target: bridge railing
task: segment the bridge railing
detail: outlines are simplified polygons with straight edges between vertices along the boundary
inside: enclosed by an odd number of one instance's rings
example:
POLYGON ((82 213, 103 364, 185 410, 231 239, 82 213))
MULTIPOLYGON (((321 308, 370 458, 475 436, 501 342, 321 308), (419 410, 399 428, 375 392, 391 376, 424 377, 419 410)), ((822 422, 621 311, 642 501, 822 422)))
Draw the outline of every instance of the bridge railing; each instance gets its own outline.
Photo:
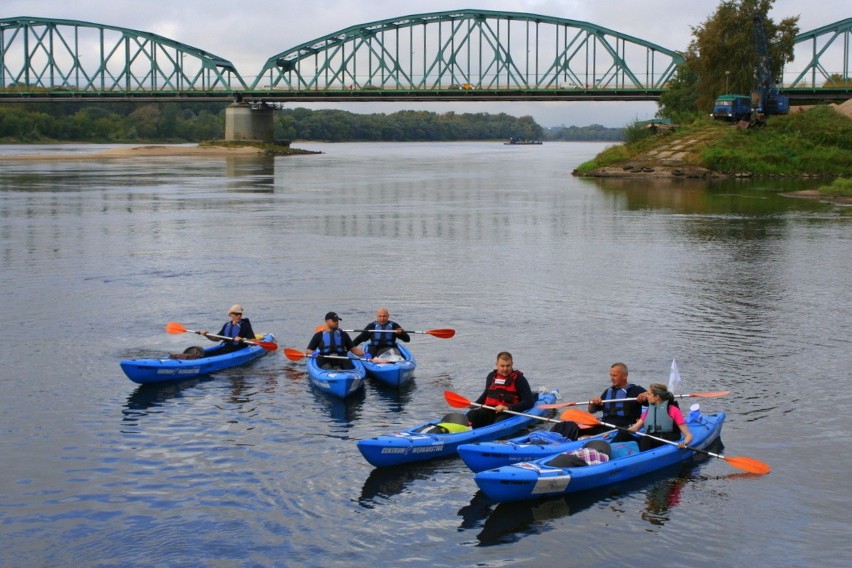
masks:
MULTIPOLYGON (((171 100, 194 97, 225 101, 241 94, 294 100, 351 95, 358 99, 431 98, 480 100, 504 98, 555 99, 657 98, 666 87, 682 58, 678 53, 646 41, 585 22, 530 14, 476 10, 462 10, 413 15, 353 26, 303 44, 269 58, 258 75, 244 79, 230 61, 210 53, 152 33, 80 21, 24 17, 0 19, 0 95, 2 99, 98 97, 171 100)), ((815 89, 838 82, 848 90, 850 77, 848 47, 852 42, 852 18, 796 36, 797 60, 803 63, 785 71, 782 88, 815 89)))

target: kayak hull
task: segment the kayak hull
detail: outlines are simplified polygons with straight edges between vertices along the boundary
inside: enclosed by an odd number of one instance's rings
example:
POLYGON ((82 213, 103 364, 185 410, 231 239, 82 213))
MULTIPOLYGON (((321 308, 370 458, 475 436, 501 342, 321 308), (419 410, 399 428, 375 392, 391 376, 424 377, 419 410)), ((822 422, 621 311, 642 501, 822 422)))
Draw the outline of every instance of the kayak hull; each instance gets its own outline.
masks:
MULTIPOLYGON (((131 359, 120 361, 120 365, 126 376, 132 381, 139 384, 145 384, 179 380, 205 375, 246 364, 267 355, 269 351, 257 345, 251 345, 243 349, 221 355, 188 360, 165 358, 131 359)), ((274 335, 268 334, 263 337, 263 341, 275 341, 274 335)), ((205 348, 205 353, 216 349, 218 344, 205 348)))
MULTIPOLYGON (((493 424, 468 431, 453 433, 427 433, 423 430, 429 430, 439 423, 440 419, 424 423, 404 431, 361 440, 357 443, 357 447, 367 461, 375 467, 386 467, 457 455, 457 449, 462 444, 493 440, 507 436, 539 422, 536 418, 512 415, 511 417, 493 424)), ((556 392, 539 393, 536 405, 549 404, 556 400, 556 392)), ((549 411, 534 407, 526 413, 544 417, 549 411)))
MULTIPOLYGON (((555 456, 549 456, 535 461, 518 463, 476 473, 474 480, 479 487, 488 497, 497 502, 509 502, 563 495, 596 488, 632 479, 690 459, 696 452, 680 449, 670 443, 651 450, 625 455, 597 465, 561 468, 547 465, 555 456)), ((699 416, 687 424, 693 435, 692 448, 705 449, 719 438, 726 413, 699 416)))
POLYGON ((363 388, 366 375, 366 371, 361 361, 352 360, 354 368, 350 370, 324 369, 319 366, 315 358, 309 358, 306 364, 309 378, 311 385, 318 390, 331 396, 342 399, 347 398, 363 388))
MULTIPOLYGON (((391 363, 375 363, 367 361, 363 362, 367 375, 391 387, 401 387, 413 378, 416 362, 414 356, 405 346, 398 344, 397 347, 403 359, 400 361, 395 361, 391 363)), ((377 357, 382 358, 378 354, 377 357)))
POLYGON ((459 456, 474 473, 516 463, 536 460, 581 448, 588 440, 599 439, 609 441, 614 437, 617 431, 611 431, 600 435, 579 440, 556 443, 532 443, 530 434, 511 439, 460 445, 458 449, 459 456))

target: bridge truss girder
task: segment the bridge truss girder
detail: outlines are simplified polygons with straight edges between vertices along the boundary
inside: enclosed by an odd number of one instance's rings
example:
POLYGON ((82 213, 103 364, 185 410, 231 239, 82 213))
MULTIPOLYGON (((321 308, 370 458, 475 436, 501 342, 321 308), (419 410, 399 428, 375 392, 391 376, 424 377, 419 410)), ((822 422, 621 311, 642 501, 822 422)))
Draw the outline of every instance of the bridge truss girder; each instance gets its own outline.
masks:
POLYGON ((791 88, 810 86, 818 87, 818 81, 827 82, 831 79, 833 75, 838 75, 848 83, 852 78, 850 74, 850 60, 852 52, 852 18, 848 18, 808 32, 798 34, 794 40, 795 46, 810 44, 810 53, 808 62, 790 85, 791 88), (841 64, 840 68, 826 69, 824 60, 830 60, 835 64, 841 64), (829 52, 835 56, 829 58, 829 52), (839 50, 839 57, 836 56, 839 50))
POLYGON ((64 90, 82 93, 116 93, 155 92, 170 93, 228 91, 246 88, 246 84, 229 61, 198 49, 155 34, 123 28, 78 21, 26 17, 0 19, 0 89, 5 91, 64 90))
POLYGON ((417 90, 465 89, 476 90, 627 89, 662 89, 683 59, 680 54, 649 42, 585 22, 531 14, 480 10, 462 10, 412 15, 354 26, 300 45, 271 57, 251 87, 252 91, 417 90))

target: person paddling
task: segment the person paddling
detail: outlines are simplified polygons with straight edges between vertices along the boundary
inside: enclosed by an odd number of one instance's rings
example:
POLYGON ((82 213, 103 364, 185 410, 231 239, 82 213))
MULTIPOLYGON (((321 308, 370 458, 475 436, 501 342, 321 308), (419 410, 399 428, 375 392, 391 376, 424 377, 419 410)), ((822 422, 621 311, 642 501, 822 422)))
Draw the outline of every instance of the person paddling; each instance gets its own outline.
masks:
POLYGON ((316 356, 318 365, 324 369, 353 369, 354 365, 351 360, 325 357, 331 355, 340 357, 345 356, 350 352, 358 356, 364 356, 365 352, 353 344, 351 338, 347 332, 339 329, 339 323, 342 318, 335 312, 328 312, 325 316, 325 329, 321 329, 313 335, 307 347, 307 355, 316 356))
POLYGON ((483 404, 494 408, 484 408, 478 407, 468 411, 467 416, 470 421, 471 427, 476 428, 489 425, 514 416, 503 411, 523 412, 531 408, 536 402, 528 382, 522 372, 513 369, 513 359, 511 354, 504 351, 497 354, 496 369, 487 374, 485 390, 476 401, 476 407, 483 404))
MULTIPOLYGON (((221 329, 216 335, 228 337, 233 339, 227 340, 223 340, 220 346, 206 353, 206 357, 228 353, 249 347, 249 344, 244 342, 245 339, 254 340, 255 334, 248 318, 243 318, 244 311, 242 306, 234 303, 228 311, 229 321, 224 324, 221 329)), ((219 341, 219 338, 207 337, 209 330, 200 330, 198 333, 211 341, 219 341)))
MULTIPOLYGON (((588 406, 588 412, 593 413, 603 411, 602 421, 625 428, 629 428, 641 417, 643 404, 647 401, 648 394, 645 388, 638 385, 630 384, 628 380, 629 371, 625 363, 617 362, 610 366, 609 374, 612 385, 602 393, 600 397, 590 399, 588 406), (616 402, 607 402, 626 398, 636 398, 636 400, 616 402)), ((550 429, 571 440, 576 440, 580 434, 580 430, 577 424, 571 421, 562 421, 550 429)), ((609 426, 597 425, 582 431, 583 435, 595 435, 610 430, 609 426)), ((634 437, 620 430, 613 441, 632 441, 634 437)))
MULTIPOLYGON (((632 432, 636 432, 644 426, 646 434, 672 441, 679 441, 678 447, 682 449, 687 447, 692 441, 693 437, 679 408, 674 403, 674 395, 667 389, 666 385, 656 383, 649 385, 648 398, 648 407, 637 422, 628 428, 632 432)), ((649 436, 642 436, 639 442, 639 451, 644 451, 664 445, 663 441, 657 440, 649 436)))
POLYGON ((398 340, 405 342, 410 342, 411 338, 409 334, 397 323, 390 320, 388 308, 381 307, 377 310, 375 321, 365 326, 363 331, 352 341, 353 345, 359 345, 364 342, 369 341, 369 350, 373 357, 381 357, 387 350, 395 350, 394 355, 401 355, 396 349, 398 340))

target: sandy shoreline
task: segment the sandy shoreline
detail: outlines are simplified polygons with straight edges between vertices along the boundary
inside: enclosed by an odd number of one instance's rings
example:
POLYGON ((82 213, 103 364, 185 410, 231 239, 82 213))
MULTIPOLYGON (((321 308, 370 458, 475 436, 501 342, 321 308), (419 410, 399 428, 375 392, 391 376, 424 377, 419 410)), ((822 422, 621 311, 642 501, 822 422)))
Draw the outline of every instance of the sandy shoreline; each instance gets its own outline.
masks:
MULTIPOLYGON (((82 160, 142 157, 191 157, 214 158, 252 156, 261 156, 266 155, 266 150, 249 146, 232 147, 220 146, 178 146, 156 145, 143 145, 130 147, 114 148, 88 153, 59 153, 31 154, 4 156, 0 156, 0 160, 7 161, 37 161, 82 160)), ((293 150, 294 155, 303 151, 293 150)))

